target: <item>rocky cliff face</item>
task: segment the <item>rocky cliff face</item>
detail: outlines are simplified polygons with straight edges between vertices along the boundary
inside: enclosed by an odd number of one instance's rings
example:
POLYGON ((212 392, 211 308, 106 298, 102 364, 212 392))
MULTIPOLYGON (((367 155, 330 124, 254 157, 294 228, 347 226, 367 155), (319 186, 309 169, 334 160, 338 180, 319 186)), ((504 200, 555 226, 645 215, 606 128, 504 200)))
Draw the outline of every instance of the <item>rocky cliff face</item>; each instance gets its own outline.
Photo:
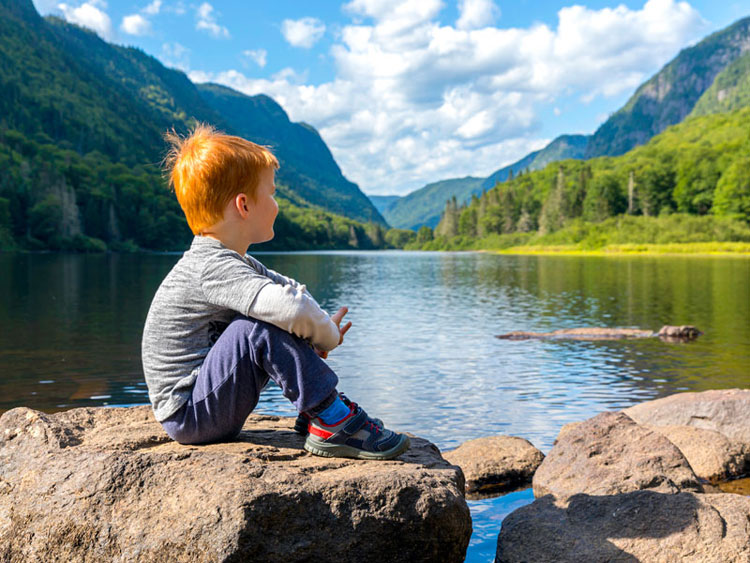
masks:
POLYGON ((670 126, 680 122, 689 114, 701 96, 713 83, 718 74, 731 63, 750 50, 750 18, 744 18, 725 29, 711 35, 692 47, 685 49, 658 73, 639 88, 624 107, 610 117, 595 133, 590 139, 586 151, 586 158, 607 155, 612 156, 622 154, 634 147, 644 143, 670 126))
POLYGON ((147 407, 78 409, 52 415, 19 407, 0 416, 0 561, 9 561, 379 561, 463 561, 471 532, 471 518, 463 495, 464 479, 460 469, 444 461, 435 446, 415 436, 410 450, 394 461, 374 462, 313 457, 302 449, 303 439, 292 431, 292 419, 253 415, 235 442, 202 446, 182 446, 169 440, 147 407))

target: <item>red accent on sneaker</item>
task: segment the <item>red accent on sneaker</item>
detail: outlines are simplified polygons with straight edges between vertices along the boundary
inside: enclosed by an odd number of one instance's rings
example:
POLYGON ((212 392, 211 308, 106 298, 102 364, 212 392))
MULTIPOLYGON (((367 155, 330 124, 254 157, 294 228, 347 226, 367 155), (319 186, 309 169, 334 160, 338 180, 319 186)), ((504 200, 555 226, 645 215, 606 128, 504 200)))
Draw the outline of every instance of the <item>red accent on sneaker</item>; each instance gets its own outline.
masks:
POLYGON ((333 435, 333 433, 317 427, 311 424, 308 427, 309 433, 322 438, 327 439, 333 435))

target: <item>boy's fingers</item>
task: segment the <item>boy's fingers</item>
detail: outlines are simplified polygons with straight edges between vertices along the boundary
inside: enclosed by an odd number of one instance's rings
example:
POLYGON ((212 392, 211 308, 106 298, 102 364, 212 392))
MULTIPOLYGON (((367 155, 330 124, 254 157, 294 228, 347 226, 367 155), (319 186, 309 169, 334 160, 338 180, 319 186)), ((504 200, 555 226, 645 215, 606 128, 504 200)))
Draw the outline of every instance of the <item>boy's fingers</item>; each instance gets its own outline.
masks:
POLYGON ((351 328, 352 324, 352 322, 350 321, 342 328, 340 328, 340 332, 341 336, 345 335, 347 331, 351 328))
POLYGON ((337 324, 339 324, 343 318, 348 312, 348 308, 344 306, 345 307, 342 307, 335 313, 331 316, 332 320, 337 324))

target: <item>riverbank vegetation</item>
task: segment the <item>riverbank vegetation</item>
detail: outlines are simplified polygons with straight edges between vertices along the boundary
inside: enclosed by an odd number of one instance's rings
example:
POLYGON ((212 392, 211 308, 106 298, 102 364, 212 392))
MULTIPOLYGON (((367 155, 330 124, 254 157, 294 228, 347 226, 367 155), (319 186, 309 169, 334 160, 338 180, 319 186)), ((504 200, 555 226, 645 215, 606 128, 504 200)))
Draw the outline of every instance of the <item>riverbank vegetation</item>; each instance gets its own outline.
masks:
POLYGON ((595 250, 614 245, 739 242, 750 242, 750 109, 744 108, 735 112, 695 117, 668 129, 646 144, 618 157, 601 157, 585 161, 569 160, 551 164, 543 170, 518 174, 459 207, 454 199, 447 202, 440 222, 434 231, 424 228, 407 247, 426 249, 504 249, 520 246, 549 247, 567 246, 581 250, 595 250))

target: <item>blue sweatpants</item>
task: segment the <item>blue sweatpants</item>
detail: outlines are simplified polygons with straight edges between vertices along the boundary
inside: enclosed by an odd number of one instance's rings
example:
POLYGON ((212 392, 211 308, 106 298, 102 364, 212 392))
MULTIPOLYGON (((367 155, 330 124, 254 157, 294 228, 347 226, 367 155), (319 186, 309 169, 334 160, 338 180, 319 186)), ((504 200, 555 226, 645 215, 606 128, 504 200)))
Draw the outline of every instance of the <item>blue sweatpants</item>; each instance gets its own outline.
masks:
POLYGON ((190 398, 181 409, 161 423, 170 437, 183 444, 198 444, 232 439, 239 433, 246 419, 258 403, 260 392, 270 378, 281 387, 283 395, 292 402, 299 412, 311 410, 328 399, 335 390, 338 378, 307 342, 273 325, 240 315, 233 320, 211 348, 201 368, 190 398))

